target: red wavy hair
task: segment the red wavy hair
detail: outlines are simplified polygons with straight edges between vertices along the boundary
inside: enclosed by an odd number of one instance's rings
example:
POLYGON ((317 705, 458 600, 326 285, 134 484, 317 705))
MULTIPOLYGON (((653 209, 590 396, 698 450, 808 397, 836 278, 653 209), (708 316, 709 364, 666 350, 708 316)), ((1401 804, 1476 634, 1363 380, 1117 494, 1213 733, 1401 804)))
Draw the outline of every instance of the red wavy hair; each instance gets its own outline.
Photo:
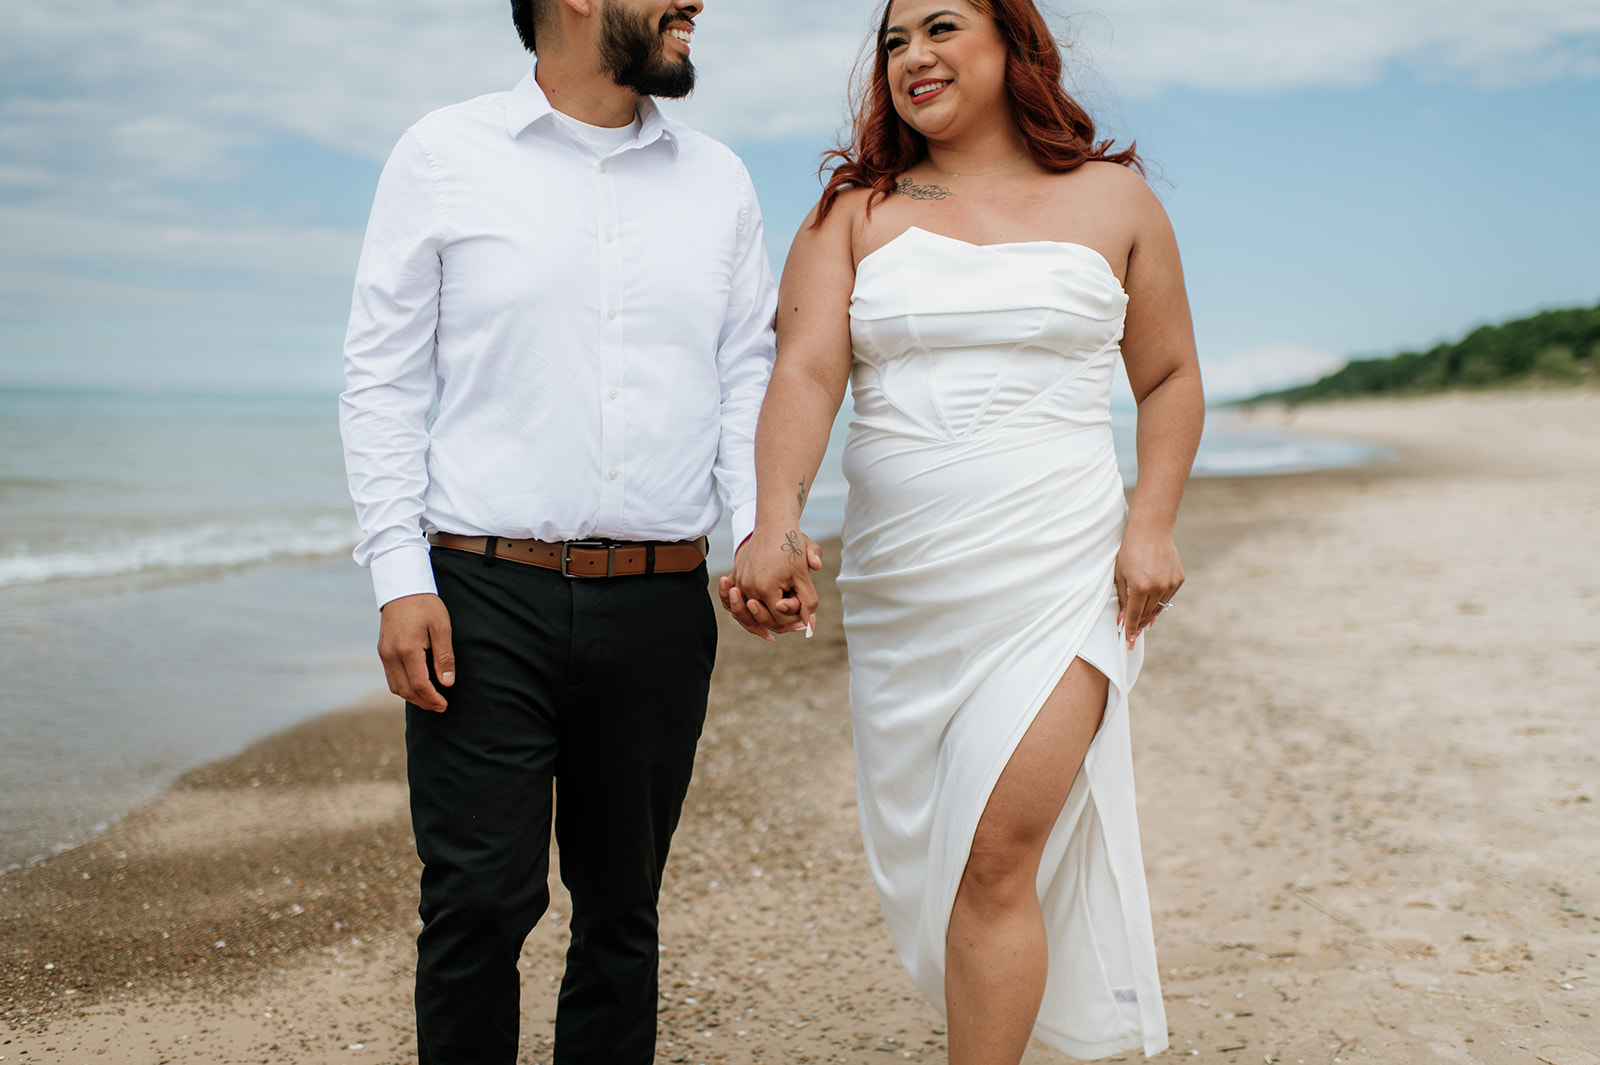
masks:
MULTIPOLYGON (((1006 46, 1005 83, 1011 99, 1012 115, 1035 161, 1051 171, 1068 172, 1089 161, 1111 161, 1144 172, 1134 144, 1114 152, 1112 140, 1095 141, 1096 127, 1089 114, 1063 89, 1061 50, 1032 0, 967 0, 973 7, 992 18, 1006 46)), ((904 122, 894 107, 888 80, 888 58, 883 46, 893 0, 886 0, 876 37, 872 74, 858 98, 849 145, 825 153, 821 171, 831 171, 817 206, 816 226, 822 223, 843 191, 854 188, 873 189, 868 206, 891 193, 898 177, 926 156, 926 139, 904 122)))

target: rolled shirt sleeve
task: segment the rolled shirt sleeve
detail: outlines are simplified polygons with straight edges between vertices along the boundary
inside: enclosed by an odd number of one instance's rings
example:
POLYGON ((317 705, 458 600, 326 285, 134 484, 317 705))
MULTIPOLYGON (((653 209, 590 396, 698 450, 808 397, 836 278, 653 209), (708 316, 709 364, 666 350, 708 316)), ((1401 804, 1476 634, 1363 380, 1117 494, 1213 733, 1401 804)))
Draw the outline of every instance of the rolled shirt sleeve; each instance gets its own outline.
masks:
POLYGON ((442 211, 435 165, 415 131, 408 131, 393 151, 380 177, 360 256, 344 348, 345 389, 339 403, 348 485, 363 536, 354 553, 355 561, 371 569, 378 607, 398 597, 436 591, 422 521, 428 481, 428 415, 435 399, 435 350, 441 282, 442 211))
POLYGON ((717 362, 721 387, 720 435, 714 473, 728 499, 734 547, 738 547, 754 530, 756 511, 756 481, 754 459, 755 429, 775 358, 775 317, 777 292, 764 245, 762 220, 753 185, 742 163, 738 165, 741 196, 738 244, 726 317, 719 338, 717 362))

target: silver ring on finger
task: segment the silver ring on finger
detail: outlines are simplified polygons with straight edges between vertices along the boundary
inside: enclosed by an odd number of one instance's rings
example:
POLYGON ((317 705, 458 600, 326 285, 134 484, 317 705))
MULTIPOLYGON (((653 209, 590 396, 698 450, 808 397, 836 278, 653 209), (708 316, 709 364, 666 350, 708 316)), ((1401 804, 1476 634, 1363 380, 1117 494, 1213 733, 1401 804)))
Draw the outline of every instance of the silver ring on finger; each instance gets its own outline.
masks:
POLYGON ((1161 607, 1162 613, 1172 608, 1173 604, 1170 600, 1166 601, 1158 601, 1158 605, 1161 607))

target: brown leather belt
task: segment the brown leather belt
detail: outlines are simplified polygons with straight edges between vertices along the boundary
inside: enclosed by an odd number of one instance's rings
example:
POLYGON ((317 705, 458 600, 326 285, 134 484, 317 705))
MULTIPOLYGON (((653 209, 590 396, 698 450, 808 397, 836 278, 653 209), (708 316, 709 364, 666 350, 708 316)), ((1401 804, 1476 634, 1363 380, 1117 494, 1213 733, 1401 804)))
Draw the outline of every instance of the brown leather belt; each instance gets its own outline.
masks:
POLYGON ((604 540, 588 540, 551 543, 529 539, 510 539, 434 532, 426 538, 435 546, 479 554, 554 570, 569 578, 590 578, 684 572, 696 569, 706 559, 707 545, 705 536, 693 541, 663 542, 619 542, 604 540))

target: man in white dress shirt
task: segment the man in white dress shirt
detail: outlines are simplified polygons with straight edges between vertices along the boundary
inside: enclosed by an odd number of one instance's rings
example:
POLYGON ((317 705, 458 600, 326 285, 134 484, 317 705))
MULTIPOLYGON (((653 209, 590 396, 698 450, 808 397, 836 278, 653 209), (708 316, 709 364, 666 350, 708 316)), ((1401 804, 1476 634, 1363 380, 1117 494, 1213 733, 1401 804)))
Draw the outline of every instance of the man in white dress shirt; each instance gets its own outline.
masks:
POLYGON ((701 0, 513 0, 514 22, 538 66, 514 88, 429 114, 403 135, 380 179, 361 257, 345 349, 347 387, 340 404, 349 483, 364 535, 355 558, 370 567, 382 616, 379 649, 392 690, 407 700, 408 771, 416 845, 423 862, 416 1000, 420 1060, 426 1065, 509 1065, 517 1059, 520 946, 548 905, 548 850, 552 816, 572 905, 571 942, 556 1015, 556 1063, 650 1063, 656 1038, 657 898, 704 716, 717 635, 704 562, 704 537, 720 516, 719 483, 731 502, 735 544, 754 527, 753 432, 772 361, 775 299, 754 192, 742 164, 727 148, 661 115, 651 96, 685 96, 694 83, 688 45, 701 0))

